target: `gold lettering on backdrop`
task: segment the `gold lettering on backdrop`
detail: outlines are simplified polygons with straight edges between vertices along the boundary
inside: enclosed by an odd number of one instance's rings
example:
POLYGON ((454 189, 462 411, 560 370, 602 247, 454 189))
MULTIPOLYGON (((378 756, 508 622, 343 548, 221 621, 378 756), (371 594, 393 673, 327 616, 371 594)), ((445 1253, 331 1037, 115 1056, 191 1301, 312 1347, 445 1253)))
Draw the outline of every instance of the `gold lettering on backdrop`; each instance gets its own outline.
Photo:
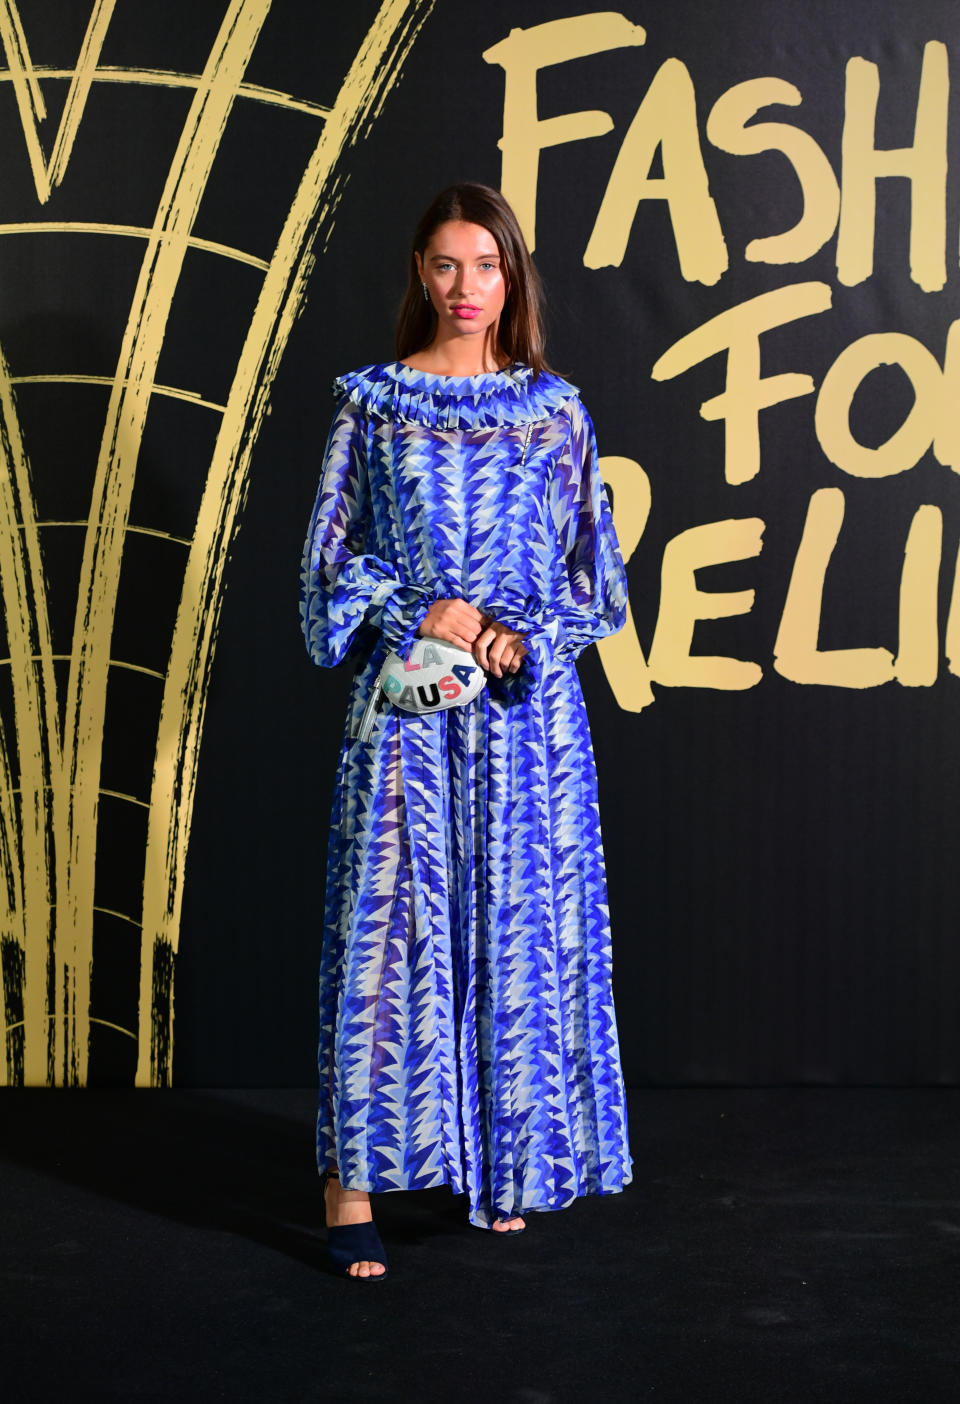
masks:
MULTIPOLYGON (((795 683, 867 689, 895 679, 905 687, 933 686, 939 672, 938 601, 943 529, 941 509, 927 503, 916 510, 908 533, 901 572, 899 607, 899 644, 896 658, 884 647, 820 650, 819 639, 825 577, 842 528, 845 506, 840 489, 819 489, 811 498, 775 645, 774 670, 795 683)), ((629 607, 624 631, 599 645, 601 660, 619 706, 638 712, 655 700, 651 684, 733 690, 750 689, 762 679, 758 664, 731 658, 690 654, 696 621, 749 613, 754 604, 754 590, 713 593, 697 589, 695 570, 759 555, 766 523, 756 518, 708 523, 687 529, 667 543, 662 561, 660 602, 649 660, 645 659, 629 607)), ((645 491, 638 507, 614 487, 614 518, 628 546, 623 559, 629 560, 643 530, 650 504, 645 491)), ((944 639, 951 672, 960 673, 960 565, 944 639)), ((606 465, 616 463, 621 474, 638 472, 631 460, 602 460, 605 475, 612 484, 614 474, 606 465)))
MULTIPOLYGON (((788 158, 803 193, 802 217, 790 231, 749 241, 743 256, 749 261, 776 264, 800 263, 817 254, 838 226, 837 270, 840 283, 853 287, 873 274, 877 181, 893 175, 908 179, 911 185, 910 276, 925 291, 941 290, 945 282, 947 144, 949 97, 948 52, 940 41, 925 45, 912 146, 879 151, 874 144, 880 77, 877 65, 856 57, 848 61, 840 185, 821 146, 807 133, 789 123, 751 123, 758 110, 771 105, 799 105, 803 98, 795 85, 771 75, 739 83, 717 98, 706 123, 706 136, 716 148, 738 156, 779 150, 788 158)), ((674 230, 681 275, 687 280, 715 284, 727 269, 726 246, 700 145, 694 86, 688 68, 679 58, 669 58, 658 68, 622 141, 584 258, 587 268, 621 265, 641 200, 666 199, 674 230), (665 175, 649 177, 652 158, 660 147, 665 175)), ((610 133, 613 119, 601 109, 539 119, 536 87, 539 70, 603 51, 646 43, 645 31, 616 12, 598 11, 513 31, 481 56, 505 71, 501 189, 517 210, 528 245, 534 249, 540 152, 546 148, 610 133)))
MULTIPOLYGON (((0 577, 11 659, 19 777, 13 775, 10 751, 0 728, 0 914, 13 956, 3 962, 7 1052, 0 1075, 6 1081, 85 1083, 91 1021, 90 1003, 98 798, 107 684, 113 620, 138 453, 169 311, 196 216, 214 158, 271 0, 230 0, 202 75, 189 81, 195 92, 146 246, 110 396, 85 540, 61 739, 39 536, 11 378, 0 353, 0 534, 0 577)), ((434 0, 383 0, 332 108, 322 113, 323 129, 263 279, 222 421, 192 540, 165 681, 149 809, 142 921, 116 913, 141 928, 141 992, 137 1028, 126 1032, 138 1042, 137 1084, 170 1082, 172 1052, 173 972, 206 689, 216 637, 224 568, 269 390, 304 294, 318 232, 331 227, 336 203, 336 172, 343 153, 379 113, 434 0)), ((42 97, 14 0, 0 0, 0 27, 40 200, 63 175, 112 5, 95 4, 50 164, 42 163, 35 124, 42 118, 42 97)))
POLYGON ((954 572, 949 609, 946 624, 944 645, 948 669, 951 674, 960 677, 960 549, 959 547, 954 564, 954 572))
MULTIPOLYGON (((726 690, 743 690, 757 685, 763 674, 758 664, 731 658, 690 655, 695 622, 749 613, 754 603, 754 591, 726 592, 701 592, 696 585, 695 570, 708 566, 747 559, 760 554, 764 523, 757 518, 705 524, 688 530, 669 542, 663 558, 660 604, 649 664, 643 655, 629 601, 625 625, 618 634, 598 641, 599 655, 617 703, 624 710, 639 712, 655 700, 651 685, 653 681, 670 686, 700 686, 726 690)), ((613 513, 624 562, 628 564, 644 532, 651 504, 650 482, 645 472, 631 459, 604 456, 600 461, 602 475, 613 491, 613 513)))
POLYGON ((960 320, 956 320, 949 327, 946 340, 941 391, 941 405, 933 448, 934 455, 938 462, 960 473, 960 414, 957 409, 960 404, 960 320))
POLYGON ((807 133, 785 122, 752 123, 752 118, 763 108, 776 105, 797 106, 803 99, 796 86, 776 78, 758 78, 740 83, 723 94, 715 103, 706 123, 706 136, 716 148, 735 155, 747 155, 780 150, 790 162, 800 184, 803 200, 802 216, 793 228, 780 234, 750 240, 744 251, 745 260, 773 264, 801 263, 816 254, 831 237, 836 227, 840 208, 840 189, 831 165, 817 142, 807 133))
POLYGON ((759 410, 814 392, 814 382, 808 374, 785 373, 761 378, 759 335, 799 319, 825 311, 831 304, 831 292, 827 284, 810 282, 785 287, 757 296, 714 317, 679 340, 657 360, 650 373, 654 380, 670 379, 722 351, 727 351, 726 383, 723 393, 700 404, 700 415, 707 421, 722 419, 726 427, 725 472, 727 483, 736 484, 751 480, 760 470, 759 410))
POLYGON ((800 544, 794 565, 774 650, 774 670, 794 683, 829 685, 859 689, 877 686, 890 680, 893 675, 894 656, 883 647, 863 647, 820 651, 819 646, 820 622, 826 573, 842 527, 845 505, 843 492, 837 488, 824 488, 812 494, 800 544))
POLYGON ((918 341, 902 333, 876 333, 861 338, 847 346, 832 364, 822 382, 815 409, 816 434, 822 450, 831 462, 852 476, 876 479, 911 469, 930 448, 937 433, 944 406, 941 370, 934 356, 918 341), (884 365, 898 365, 910 381, 916 399, 900 428, 883 444, 875 448, 866 447, 853 438, 849 425, 849 411, 856 391, 869 372, 884 365))
POLYGON ((537 74, 542 69, 619 47, 642 45, 647 37, 644 30, 618 14, 608 11, 555 20, 527 29, 513 29, 504 40, 482 52, 485 62, 503 67, 505 75, 503 133, 498 144, 502 153, 501 190, 516 212, 531 253, 536 245, 536 201, 541 150, 557 145, 603 135, 612 130, 613 123, 608 113, 596 110, 565 114, 547 119, 538 118, 537 74))
MULTIPOLYGON (((747 263, 800 264, 820 252, 836 230, 838 281, 850 287, 873 275, 877 181, 893 175, 911 182, 909 278, 926 292, 942 290, 946 277, 948 57, 942 42, 925 44, 911 147, 878 151, 875 130, 880 87, 879 67, 855 56, 847 65, 840 182, 819 142, 793 123, 754 120, 764 108, 801 106, 799 88, 773 75, 738 82, 715 101, 704 126, 711 146, 736 156, 782 152, 802 195, 801 215, 791 229, 748 240, 743 255, 747 263)), ((862 336, 838 355, 822 380, 813 408, 814 429, 825 459, 850 476, 872 479, 908 470, 932 447, 936 460, 960 473, 960 321, 949 329, 943 367, 918 339, 891 331, 862 336), (898 365, 913 387, 914 403, 899 428, 878 448, 861 444, 852 436, 849 414, 856 391, 872 370, 898 365)), ((672 224, 679 273, 687 282, 717 283, 727 268, 727 250, 700 142, 694 81, 681 58, 668 58, 656 69, 620 145, 582 262, 589 268, 621 266, 643 202, 665 199, 672 224), (663 176, 649 176, 657 150, 662 156, 663 176)), ((843 521, 844 497, 838 488, 814 491, 793 569, 776 645, 775 669, 795 682, 864 688, 895 679, 904 686, 929 686, 936 680, 938 655, 937 603, 942 529, 940 510, 928 504, 917 509, 907 540, 901 573, 898 653, 882 648, 818 649, 823 585, 843 521)), ((750 611, 752 591, 713 597, 697 590, 693 572, 709 560, 741 560, 759 552, 763 521, 754 519, 691 527, 665 545, 654 639, 646 657, 631 612, 621 634, 600 644, 600 655, 618 705, 637 712, 654 700, 652 684, 752 688, 760 678, 759 665, 736 659, 703 659, 689 653, 696 619, 750 611)), ((725 422, 725 482, 739 486, 761 472, 760 411, 818 391, 813 377, 801 370, 762 375, 760 338, 834 306, 830 286, 812 280, 764 292, 709 318, 661 353, 650 373, 654 381, 670 380, 717 354, 726 353, 724 391, 699 405, 702 419, 725 422)), ((618 14, 603 11, 514 31, 482 56, 505 72, 502 189, 519 210, 529 243, 533 247, 541 149, 608 133, 613 125, 607 112, 581 112, 539 122, 536 89, 539 69, 585 55, 645 42, 645 34, 618 14)), ((644 531, 650 504, 649 481, 631 460, 605 460, 614 490, 614 517, 631 555, 644 531)), ((960 580, 956 579, 945 639, 950 670, 960 675, 960 580)))
POLYGON ((711 196, 699 140, 694 87, 687 67, 675 58, 663 63, 650 85, 624 139, 611 174, 583 260, 588 269, 621 265, 640 201, 654 199, 667 201, 681 272, 685 279, 711 285, 719 280, 728 267, 727 252, 716 207, 711 196), (662 153, 663 177, 650 177, 649 171, 658 147, 662 153))
MULTIPOLYGON (((812 495, 775 646, 774 670, 793 682, 863 689, 881 685, 895 678, 902 686, 931 687, 938 677, 939 659, 938 596, 942 546, 942 515, 937 506, 921 505, 914 514, 907 538, 900 581, 898 653, 896 659, 886 648, 874 647, 819 650, 819 637, 825 576, 840 535, 845 509, 844 495, 839 488, 820 489, 812 495)), ((954 639, 948 624, 947 649, 950 657, 954 639)))
POLYGON ((722 690, 745 690, 761 682, 762 671, 758 664, 722 656, 691 655, 690 651, 696 620, 718 619, 749 613, 755 601, 754 589, 731 592, 705 592, 696 587, 695 571, 700 568, 758 556, 762 546, 763 520, 753 518, 709 523, 689 528, 669 541, 664 552, 661 576, 662 583, 660 609, 650 655, 650 671, 657 682, 670 686, 704 687, 722 690))
POLYGON ((878 66, 861 58, 852 58, 847 65, 846 105, 842 145, 842 198, 837 247, 837 273, 840 283, 851 287, 869 278, 873 271, 877 179, 895 176, 907 178, 911 187, 910 246, 910 276, 924 291, 937 291, 945 285, 946 193, 949 80, 947 48, 941 42, 930 42, 925 46, 916 115, 913 146, 894 150, 875 149, 875 122, 880 83, 878 66))
POLYGON ((915 687, 932 686, 938 676, 939 658, 938 602, 943 530, 942 512, 934 505, 922 505, 916 510, 908 535, 901 577, 899 611, 899 649, 894 666, 894 674, 900 685, 915 687))

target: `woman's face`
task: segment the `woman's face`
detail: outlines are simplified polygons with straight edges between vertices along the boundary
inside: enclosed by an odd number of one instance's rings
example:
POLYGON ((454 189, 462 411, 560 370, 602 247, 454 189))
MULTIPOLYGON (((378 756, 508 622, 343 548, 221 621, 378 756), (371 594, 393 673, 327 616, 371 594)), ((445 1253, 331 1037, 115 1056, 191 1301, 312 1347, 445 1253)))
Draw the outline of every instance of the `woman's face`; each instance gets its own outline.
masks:
POLYGON ((449 334, 482 335, 492 328, 494 337, 507 292, 499 249, 493 235, 482 226, 462 221, 449 221, 437 227, 422 254, 416 253, 417 270, 427 288, 438 317, 439 327, 449 334))

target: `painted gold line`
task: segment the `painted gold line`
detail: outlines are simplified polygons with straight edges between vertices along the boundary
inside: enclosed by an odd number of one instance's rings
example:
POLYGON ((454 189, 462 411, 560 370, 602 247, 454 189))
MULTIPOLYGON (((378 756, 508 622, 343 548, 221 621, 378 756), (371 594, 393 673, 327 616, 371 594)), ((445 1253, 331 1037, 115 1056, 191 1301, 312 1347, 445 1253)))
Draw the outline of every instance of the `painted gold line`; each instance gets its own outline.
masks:
POLYGON ((71 80, 54 147, 47 170, 50 189, 60 184, 66 169, 89 94, 91 83, 115 5, 115 0, 95 0, 73 76, 71 80))
MULTIPOLYGON (((23 952, 26 938, 23 921, 21 865, 19 859, 16 807, 4 725, 0 717, 0 934, 4 941, 11 941, 23 952)), ((6 1010, 18 1006, 23 994, 20 973, 11 960, 4 960, 0 965, 0 1008, 6 1010)), ((22 1075, 17 1052, 10 1043, 5 1041, 4 1055, 0 1057, 0 1087, 17 1083, 22 1075)))
POLYGON ((136 1041, 137 1036, 135 1032, 111 1022, 94 1016, 90 1016, 89 1023, 98 1025, 110 1028, 136 1041))
MULTIPOLYGON (((0 235, 51 233, 83 233, 147 239, 152 237, 155 231, 148 228, 134 225, 122 225, 104 222, 55 221, 0 223, 0 235)), ((187 246, 263 270, 268 267, 268 261, 231 246, 192 236, 187 241, 187 246)))
POLYGON ((94 907, 94 911, 114 917, 130 924, 140 929, 141 923, 127 914, 98 905, 94 907))
POLYGON ((23 30, 22 22, 15 2, 9 7, 18 54, 22 55, 22 63, 36 121, 44 121, 47 115, 45 102, 35 67, 30 57, 25 34, 23 30))
MULTIPOLYGON (((139 526, 127 523, 126 532, 146 535, 170 541, 174 543, 186 546, 190 546, 190 538, 186 538, 157 529, 139 526)), ((79 527, 86 528, 90 524, 88 519, 70 520, 57 520, 50 519, 36 521, 33 525, 38 528, 53 527, 79 527)), ((24 523, 17 523, 18 527, 23 531, 24 523)))
POLYGON ((59 184, 65 171, 89 93, 91 82, 115 5, 115 0, 95 0, 76 65, 70 76, 68 92, 49 164, 44 159, 38 133, 38 123, 46 115, 37 77, 39 71, 33 65, 15 0, 0 0, 0 35, 6 52, 21 122, 39 203, 46 203, 54 186, 59 184), (35 93, 40 93, 39 106, 34 99, 35 93))
POLYGON ((166 675, 162 672, 145 666, 119 660, 111 659, 109 663, 110 668, 118 668, 135 672, 158 679, 163 680, 166 675))
POLYGON ((172 1033, 172 997, 166 991, 167 1028, 158 1031, 157 991, 154 984, 155 956, 164 945, 177 950, 185 866, 195 794, 196 772, 208 681, 217 631, 227 550, 244 496, 251 452, 267 407, 270 388, 302 300, 312 262, 311 248, 319 229, 330 219, 338 197, 334 175, 345 148, 356 140, 374 105, 395 82, 407 52, 432 7, 433 0, 384 0, 345 78, 287 216, 250 323, 215 446, 188 561, 174 632, 161 712, 151 794, 144 882, 139 1043, 137 1086, 169 1082, 172 1033))
MULTIPOLYGON (((144 674, 162 680, 166 677, 163 672, 116 659, 111 659, 109 667, 114 668, 119 668, 144 674)), ((52 656, 54 662, 71 661, 71 654, 56 654, 52 656)), ((0 659, 0 666, 11 666, 14 661, 10 658, 0 659)), ((39 656, 35 656, 33 661, 39 661, 39 656)))
MULTIPOLYGON (((11 770, 4 723, 0 716, 0 917, 4 939, 13 941, 22 950, 26 949, 22 904, 22 877, 14 780, 11 770)), ((5 1010, 23 998, 21 983, 13 984, 18 974, 9 962, 3 962, 0 971, 0 992, 5 1010)), ((12 1064, 12 1055, 8 1047, 5 1057, 0 1058, 0 1085, 16 1082, 16 1070, 12 1064)), ((10 508, 9 495, 5 483, 0 483, 0 511, 6 516, 10 508)), ((4 433, 3 447, 4 477, 9 476, 11 453, 4 433)), ((0 581, 4 586, 4 602, 6 607, 6 563, 0 555, 0 581)), ((0 420, 0 434, 4 431, 0 420)), ((4 524, 0 521, 0 532, 4 524)))
POLYGON ((282 91, 250 83, 245 81, 239 85, 238 96, 245 99, 283 108, 313 116, 328 117, 330 109, 323 105, 296 98, 282 91))
MULTIPOLYGON (((69 383, 113 386, 116 381, 113 377, 76 374, 45 374, 39 375, 13 377, 11 384, 26 384, 69 383)), ((202 398, 200 392, 153 384, 149 389, 154 394, 185 401, 198 406, 223 413, 226 406, 202 398)))
POLYGON ((230 0, 192 101, 163 190, 130 309, 108 407, 96 474, 82 564, 66 697, 65 774, 70 790, 69 845, 57 867, 58 892, 65 894, 57 905, 57 971, 67 971, 67 999, 78 1081, 85 1082, 88 1057, 88 1021, 96 849, 96 820, 111 638, 126 525, 154 377, 191 230, 242 77, 270 7, 270 0, 230 0))
MULTIPOLYGON (((96 83, 113 83, 195 89, 198 84, 198 76, 168 70, 100 65, 95 71, 92 81, 96 83)), ((323 105, 296 98, 282 91, 243 81, 237 87, 237 97, 302 113, 312 116, 326 117, 330 110, 323 105)), ((42 102, 35 74, 47 79, 70 80, 74 71, 44 66, 31 66, 30 73, 42 102)), ((0 70, 0 81, 11 80, 14 76, 10 70, 0 70)))
MULTIPOLYGON (((102 796, 107 796, 113 798, 145 808, 148 808, 148 802, 142 800, 125 792, 120 792, 101 787, 98 793, 102 796)), ((94 906, 93 910, 97 910, 94 906)))
MULTIPOLYGON (((89 1022, 112 1028, 117 1031, 135 1040, 137 1035, 132 1031, 124 1028, 109 1021, 99 1018, 91 1016, 89 1022)), ((18 1028, 23 1027, 23 1021, 18 1021, 5 1025, 3 1033, 8 1033, 18 1028)), ((55 1016, 51 1015, 50 1017, 51 1021, 55 1016)))
POLYGON ((126 529, 128 533, 142 534, 169 541, 186 546, 190 546, 190 539, 157 529, 134 525, 128 523, 126 529))
POLYGON ((189 247, 208 252, 251 266, 264 272, 268 266, 268 261, 230 246, 197 237, 191 236, 188 242, 189 247))
MULTIPOLYGON (((25 941, 22 918, 22 891, 16 807, 13 797, 15 791, 3 718, 0 716, 0 933, 6 939, 13 939, 22 949, 25 941)), ((6 1061, 0 1057, 0 1084, 6 1061)), ((0 981, 5 981, 7 973, 5 966, 0 972, 0 981)), ((6 983, 0 986, 6 995, 6 983)))
MULTIPOLYGON (((147 802, 126 793, 101 788, 99 792, 102 795, 109 795, 132 803, 140 806, 147 807, 147 802)), ((19 787, 11 786, 10 793, 16 795, 20 793, 19 787)), ((54 902, 48 905, 55 906, 54 902)), ((93 910, 97 910, 94 906, 93 910)))
MULTIPOLYGON (((11 673, 19 769, 19 824, 14 820, 9 833, 19 836, 20 891, 24 966, 22 995, 24 1012, 24 1079, 31 1085, 44 1085, 53 1074, 53 1050, 50 1040, 49 972, 52 949, 50 906, 53 896, 53 857, 51 846, 66 820, 66 798, 61 785, 61 756, 56 685, 40 543, 30 483, 30 470, 20 428, 8 365, 0 347, 0 583, 7 643, 13 662, 11 673)), ((11 825, 12 804, 4 800, 4 824, 11 825)), ((5 788, 13 781, 8 771, 5 788)))
MULTIPOLYGON (((16 5, 13 0, 0 0, 0 41, 5 49, 30 165, 38 197, 41 203, 45 203, 50 192, 46 166, 39 140, 37 125, 46 115, 41 93, 39 103, 35 103, 35 96, 40 90, 30 58, 16 5)), ((29 1018, 26 1023, 29 1030, 29 1018)))

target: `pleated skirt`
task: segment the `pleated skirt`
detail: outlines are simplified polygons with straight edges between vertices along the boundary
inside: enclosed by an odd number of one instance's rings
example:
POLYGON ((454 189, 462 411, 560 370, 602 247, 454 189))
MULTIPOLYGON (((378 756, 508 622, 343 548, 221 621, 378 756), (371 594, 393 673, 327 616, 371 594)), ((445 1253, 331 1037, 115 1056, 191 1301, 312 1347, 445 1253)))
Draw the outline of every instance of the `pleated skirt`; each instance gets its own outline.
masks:
POLYGON ((573 665, 557 665, 534 694, 518 696, 492 685, 469 705, 421 717, 386 706, 366 743, 351 739, 370 684, 365 670, 354 686, 334 798, 328 853, 320 982, 318 1167, 338 1164, 343 1187, 375 1192, 449 1185, 454 1194, 467 1194, 469 1222, 487 1228, 497 1216, 564 1208, 579 1196, 620 1192, 633 1178, 612 986, 611 937, 593 755, 579 680, 573 665))

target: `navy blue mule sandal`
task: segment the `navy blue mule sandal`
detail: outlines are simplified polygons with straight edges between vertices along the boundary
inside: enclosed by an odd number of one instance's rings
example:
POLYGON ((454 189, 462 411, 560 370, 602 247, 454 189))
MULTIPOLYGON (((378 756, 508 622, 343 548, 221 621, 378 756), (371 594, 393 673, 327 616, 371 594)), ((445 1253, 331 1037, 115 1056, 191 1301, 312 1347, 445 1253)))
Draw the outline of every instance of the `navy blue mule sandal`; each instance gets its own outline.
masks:
POLYGON ((361 1282, 381 1282, 388 1276, 386 1255, 377 1228, 372 1221, 352 1225, 330 1226, 326 1224, 325 1195, 328 1179, 332 1177, 339 1178, 339 1171, 327 1169, 321 1173, 321 1225, 327 1227, 327 1245, 329 1262, 335 1274, 348 1277, 361 1282), (365 1260, 383 1264, 384 1272, 367 1276, 351 1275, 348 1270, 353 1263, 365 1260))

